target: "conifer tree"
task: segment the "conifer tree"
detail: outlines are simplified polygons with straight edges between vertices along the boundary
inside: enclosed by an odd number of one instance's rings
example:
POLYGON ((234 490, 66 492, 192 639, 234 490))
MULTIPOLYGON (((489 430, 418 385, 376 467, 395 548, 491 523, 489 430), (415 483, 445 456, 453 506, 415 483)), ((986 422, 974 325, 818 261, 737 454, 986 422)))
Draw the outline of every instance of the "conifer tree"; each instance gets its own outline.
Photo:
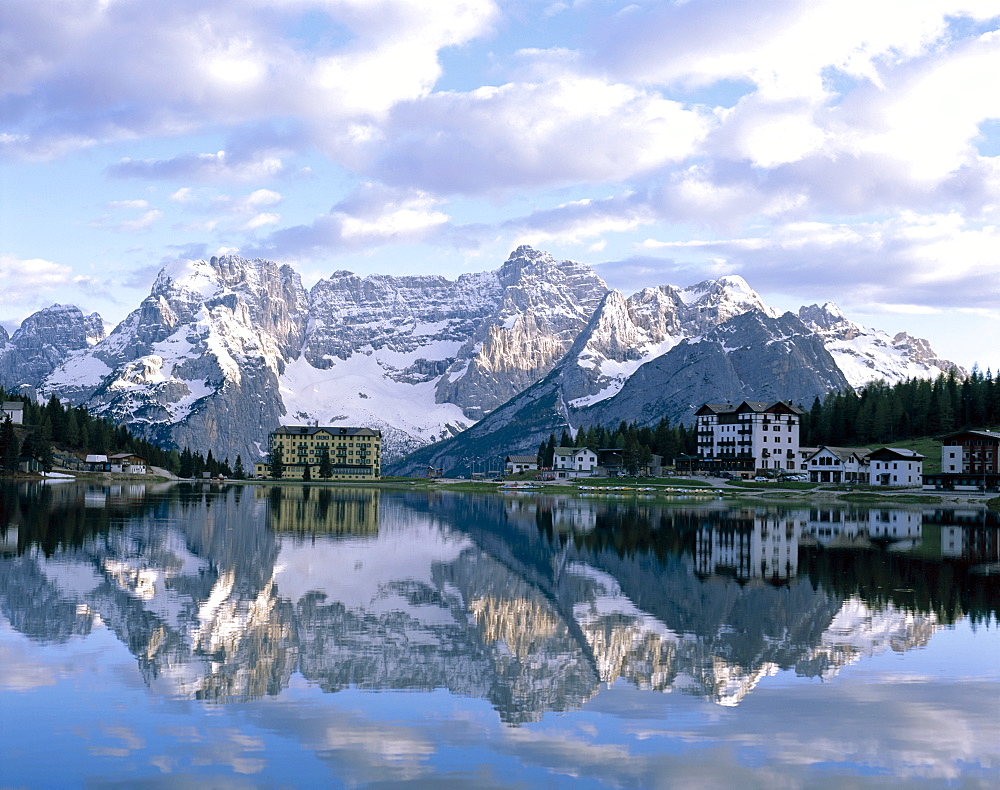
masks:
POLYGON ((17 467, 17 462, 20 452, 20 446, 13 428, 13 422, 8 414, 0 425, 0 470, 11 472, 16 471, 17 467))
POLYGON ((278 480, 282 479, 284 469, 284 465, 282 456, 282 452, 280 448, 274 448, 271 453, 270 466, 270 475, 272 479, 278 480))
POLYGON ((332 477, 333 471, 328 449, 322 447, 320 455, 320 460, 318 472, 320 478, 325 479, 332 477))
POLYGON ((189 448, 185 447, 180 456, 180 462, 178 471, 178 475, 183 478, 192 478, 194 475, 194 466, 193 455, 189 448))

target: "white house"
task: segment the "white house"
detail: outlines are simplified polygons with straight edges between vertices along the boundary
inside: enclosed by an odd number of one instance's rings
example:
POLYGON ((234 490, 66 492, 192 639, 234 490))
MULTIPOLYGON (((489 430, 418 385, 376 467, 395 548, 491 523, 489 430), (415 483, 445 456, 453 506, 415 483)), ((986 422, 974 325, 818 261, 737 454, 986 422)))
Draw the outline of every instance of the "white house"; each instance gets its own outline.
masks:
POLYGON ((696 411, 696 436, 699 465, 704 469, 715 471, 731 471, 748 475, 760 470, 774 472, 799 470, 801 466, 799 455, 799 429, 802 410, 792 404, 780 401, 775 402, 744 401, 738 404, 705 404, 696 411))
POLYGON ((593 451, 586 447, 578 448, 556 447, 553 454, 553 473, 556 478, 572 478, 586 476, 591 476, 595 473, 598 462, 597 454, 593 451))
POLYGON ((868 457, 869 467, 869 484, 875 486, 921 486, 923 482, 922 464, 925 457, 909 449, 885 447, 870 453, 868 457))
POLYGON ((19 425, 23 424, 23 409, 24 405, 22 401, 11 401, 7 402, 2 402, 2 406, 0 406, 0 422, 9 416, 13 424, 19 425))
POLYGON ((537 456, 533 455, 508 455, 505 459, 505 470, 507 474, 511 474, 525 471, 538 470, 537 456))
POLYGON ((821 446, 807 459, 805 466, 810 476, 811 483, 868 483, 869 479, 868 450, 861 448, 849 448, 821 446))

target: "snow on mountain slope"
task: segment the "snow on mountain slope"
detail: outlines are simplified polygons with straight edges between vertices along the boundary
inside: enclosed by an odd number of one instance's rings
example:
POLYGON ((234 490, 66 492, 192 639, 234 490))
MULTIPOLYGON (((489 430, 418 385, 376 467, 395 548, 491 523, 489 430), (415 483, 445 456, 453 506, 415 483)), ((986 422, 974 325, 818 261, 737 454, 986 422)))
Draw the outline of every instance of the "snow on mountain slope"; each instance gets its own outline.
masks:
MULTIPOLYGON (((564 414, 603 409, 645 366, 749 313, 773 322, 781 317, 739 276, 730 276, 685 287, 663 285, 628 296, 612 290, 587 266, 522 245, 495 271, 463 274, 454 281, 438 276, 366 276, 338 270, 306 292, 296 271, 269 261, 231 256, 173 263, 161 270, 147 298, 105 338, 101 317, 58 305, 35 314, 0 346, 0 384, 34 387, 42 397, 57 395, 121 422, 152 440, 250 461, 258 457, 270 431, 282 424, 340 422, 382 429, 386 462, 415 448, 460 433, 555 372, 550 407, 564 414)), ((829 349, 837 366, 855 387, 880 377, 894 382, 908 376, 933 376, 952 365, 936 357, 925 340, 860 328, 830 304, 800 309, 804 329, 829 349)), ((844 378, 824 370, 812 377, 781 369, 775 380, 825 381, 831 387, 844 378)), ((745 354, 746 338, 720 337, 717 352, 745 354)), ((660 403, 671 393, 633 393, 628 402, 639 409, 638 396, 660 403)), ((820 359, 812 345, 799 362, 820 359)), ((715 358, 713 370, 721 377, 725 364, 715 358)))
POLYGON ((383 431, 383 451, 386 457, 397 457, 418 447, 456 434, 472 424, 456 404, 435 403, 435 380, 419 382, 396 381, 385 372, 400 363, 399 354, 374 352, 370 354, 357 354, 326 369, 315 368, 303 356, 288 364, 279 380, 280 393, 285 412, 285 421, 290 424, 309 424, 315 421, 322 425, 337 424, 363 425, 383 431))
POLYGON ((248 461, 256 455, 255 445, 263 426, 280 422, 280 401, 275 398, 278 375, 284 370, 286 354, 301 348, 307 314, 307 296, 295 271, 264 260, 249 261, 233 256, 208 261, 180 262, 162 269, 147 298, 109 336, 86 351, 69 357, 42 382, 38 391, 86 404, 92 412, 120 421, 139 434, 163 444, 213 450, 221 458, 242 454, 248 461))
POLYGON ((843 373, 853 387, 860 387, 870 382, 881 379, 891 384, 911 378, 934 378, 953 369, 964 375, 964 371, 953 363, 937 357, 926 340, 899 333, 893 337, 881 330, 867 328, 849 320, 835 303, 828 302, 821 307, 815 304, 799 309, 800 319, 821 337, 843 373))
POLYGON ((4 343, 0 343, 0 381, 10 390, 20 387, 36 388, 47 375, 70 355, 88 349, 105 337, 105 330, 102 318, 96 313, 85 315, 77 306, 54 304, 35 313, 24 320, 19 328, 4 343))
POLYGON ((779 313, 767 305, 742 277, 730 276, 683 288, 667 285, 643 290, 626 299, 616 290, 607 296, 568 356, 575 358, 578 371, 563 367, 563 393, 568 405, 576 409, 591 406, 616 395, 640 366, 668 352, 683 340, 699 336, 735 317, 755 310, 770 318, 777 318, 779 313))

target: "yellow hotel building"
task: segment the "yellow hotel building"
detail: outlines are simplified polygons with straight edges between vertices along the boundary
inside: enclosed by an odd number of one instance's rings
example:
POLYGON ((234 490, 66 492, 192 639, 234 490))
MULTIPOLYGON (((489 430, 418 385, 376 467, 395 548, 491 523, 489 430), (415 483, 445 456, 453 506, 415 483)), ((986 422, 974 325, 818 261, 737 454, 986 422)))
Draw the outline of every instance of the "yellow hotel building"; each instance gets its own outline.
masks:
MULTIPOLYGON (((269 452, 273 455, 280 452, 282 460, 282 479, 303 480, 307 466, 310 480, 364 481, 379 479, 382 436, 380 431, 362 427, 321 426, 282 426, 269 435, 269 452), (326 479, 320 476, 321 457, 323 450, 328 451, 332 473, 326 479)), ((260 478, 270 478, 270 464, 257 462, 255 466, 256 476, 260 478)))

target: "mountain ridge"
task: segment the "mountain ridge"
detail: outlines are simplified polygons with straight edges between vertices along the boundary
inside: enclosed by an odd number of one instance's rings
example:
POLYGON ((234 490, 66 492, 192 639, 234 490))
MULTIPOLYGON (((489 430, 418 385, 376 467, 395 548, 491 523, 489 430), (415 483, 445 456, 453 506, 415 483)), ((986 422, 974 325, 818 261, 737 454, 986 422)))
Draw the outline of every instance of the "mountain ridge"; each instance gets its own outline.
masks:
POLYGON ((659 285, 627 296, 610 287, 588 266, 521 245, 497 270, 462 274, 453 281, 437 275, 360 275, 338 270, 307 289, 292 266, 232 255, 170 264, 160 272, 143 302, 106 336, 100 316, 60 304, 37 312, 0 343, 0 384, 45 398, 54 395, 121 422, 146 438, 170 446, 189 446, 222 457, 256 459, 266 448, 267 433, 282 424, 351 423, 382 429, 386 462, 480 426, 468 438, 481 433, 519 403, 548 414, 538 427, 559 415, 569 424, 656 411, 677 421, 707 389, 679 388, 677 365, 710 387, 779 398, 781 388, 768 390, 752 371, 759 368, 789 391, 785 398, 814 395, 881 377, 933 376, 953 365, 937 357, 926 340, 867 329, 850 321, 830 302, 779 315, 740 276, 732 275, 687 286, 659 285), (658 370, 655 397, 638 386, 658 370), (660 362, 629 385, 638 372, 658 358, 660 362))

